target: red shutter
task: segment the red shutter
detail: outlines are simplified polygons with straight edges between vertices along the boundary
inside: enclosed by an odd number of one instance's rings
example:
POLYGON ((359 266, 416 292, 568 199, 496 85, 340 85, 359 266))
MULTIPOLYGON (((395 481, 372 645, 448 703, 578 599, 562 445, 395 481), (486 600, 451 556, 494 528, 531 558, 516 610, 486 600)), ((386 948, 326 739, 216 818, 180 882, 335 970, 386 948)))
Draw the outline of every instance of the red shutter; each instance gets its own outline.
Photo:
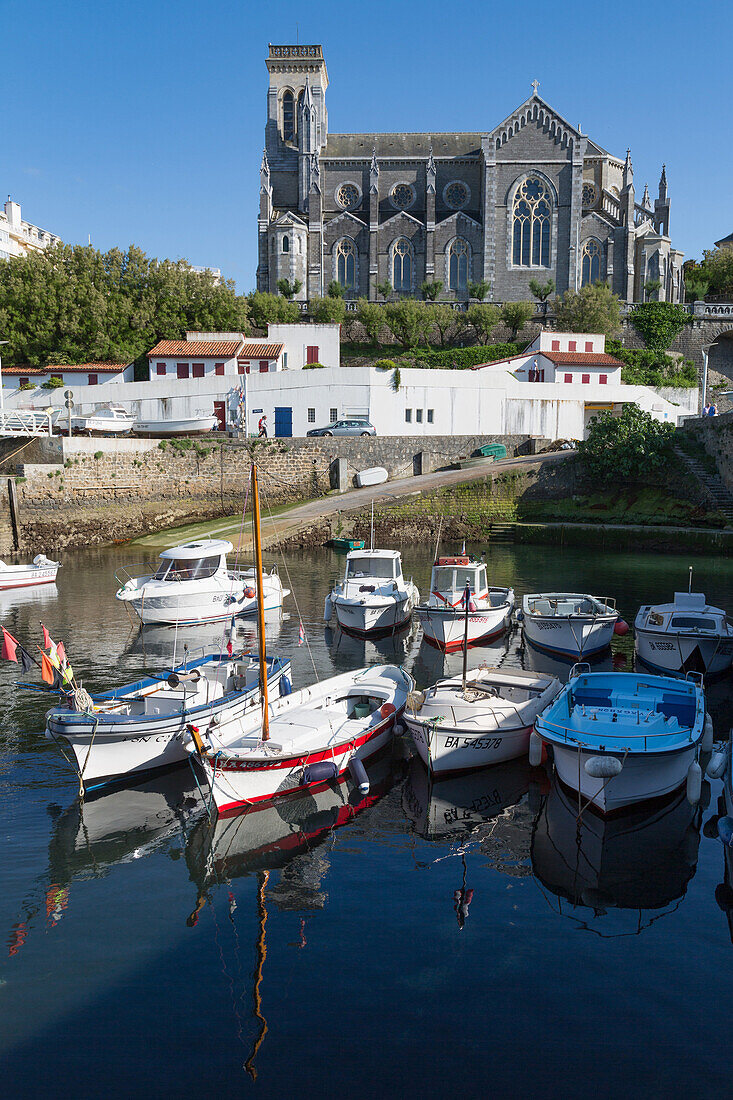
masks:
POLYGON ((607 375, 605 374, 600 374, 598 379, 600 384, 607 384, 607 375))
POLYGON ((98 384, 98 375, 95 373, 90 373, 88 376, 88 385, 92 386, 98 384))
POLYGON ((215 375, 219 376, 223 376, 225 373, 225 363, 215 363, 215 375))
POLYGON ((572 383, 573 379, 573 377, 572 373, 565 373, 564 378, 564 382, 567 383, 572 383))
POLYGON ((25 385, 29 383, 29 378, 27 377, 20 377, 19 380, 19 386, 25 385))
POLYGON ((158 363, 156 368, 157 372, 157 375, 166 375, 166 365, 163 363, 158 363))
POLYGON ((249 362, 244 362, 240 361, 238 364, 238 373, 241 375, 248 374, 250 370, 250 366, 249 362))
POLYGON ((319 346, 307 346, 307 356, 306 360, 307 364, 319 362, 319 346))
POLYGON ((587 385, 590 381, 590 375, 588 374, 582 374, 582 383, 587 385))
POLYGON ((259 360, 259 371, 262 373, 267 373, 269 370, 269 360, 259 360))
POLYGON ((560 341, 558 340, 552 340, 551 350, 555 351, 559 351, 560 349, 560 341))
POLYGON ((226 431, 226 402, 214 402, 214 414, 217 418, 218 424, 218 430, 222 431, 226 431))
POLYGON ((187 379, 189 376, 189 367, 188 363, 177 363, 177 377, 180 379, 187 379))
POLYGON ((569 340, 568 348, 569 352, 575 352, 577 347, 577 341, 573 340, 571 340, 570 342, 569 340))
POLYGON ((592 353, 593 351, 593 342, 591 341, 586 341, 585 345, 585 349, 586 353, 592 353))
POLYGON ((205 372, 205 368, 203 363, 192 363, 192 376, 195 378, 200 378, 204 377, 205 372))

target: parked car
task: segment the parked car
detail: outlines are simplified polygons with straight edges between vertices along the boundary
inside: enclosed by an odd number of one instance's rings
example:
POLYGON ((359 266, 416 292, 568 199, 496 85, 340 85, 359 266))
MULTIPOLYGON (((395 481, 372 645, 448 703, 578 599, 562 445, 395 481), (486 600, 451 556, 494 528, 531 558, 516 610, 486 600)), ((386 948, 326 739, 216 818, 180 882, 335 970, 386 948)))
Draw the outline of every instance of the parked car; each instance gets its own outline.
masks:
POLYGON ((306 436, 361 436, 376 435, 376 428, 365 418, 341 419, 325 427, 309 430, 306 436))

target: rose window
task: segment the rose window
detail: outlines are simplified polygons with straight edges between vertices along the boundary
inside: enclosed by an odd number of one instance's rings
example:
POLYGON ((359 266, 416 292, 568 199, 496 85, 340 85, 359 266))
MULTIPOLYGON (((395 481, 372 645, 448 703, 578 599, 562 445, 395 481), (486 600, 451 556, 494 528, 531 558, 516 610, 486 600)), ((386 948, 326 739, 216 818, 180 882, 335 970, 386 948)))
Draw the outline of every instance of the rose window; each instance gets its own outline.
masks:
POLYGON ((446 204, 449 208, 457 210, 463 207, 467 204, 469 197, 468 187, 460 181, 449 183, 444 192, 444 197, 446 204))
POLYGON ((408 209, 414 203, 415 193, 413 187, 406 183, 399 183, 393 189, 391 193, 391 199, 394 206, 403 210, 408 209))
POLYGON ((358 188, 355 184, 349 183, 345 183, 340 186, 337 191, 336 198, 339 205, 345 209, 350 209, 356 207, 360 200, 360 193, 358 188))

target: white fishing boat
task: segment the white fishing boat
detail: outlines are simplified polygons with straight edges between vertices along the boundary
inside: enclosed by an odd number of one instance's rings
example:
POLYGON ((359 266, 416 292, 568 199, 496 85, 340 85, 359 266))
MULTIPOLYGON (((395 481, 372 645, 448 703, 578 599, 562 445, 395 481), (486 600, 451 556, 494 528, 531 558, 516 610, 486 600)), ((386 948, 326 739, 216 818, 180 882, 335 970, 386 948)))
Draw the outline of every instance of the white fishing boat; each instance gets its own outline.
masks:
POLYGON ((324 618, 329 622, 333 612, 342 630, 359 635, 393 632, 406 625, 419 598, 419 592, 412 580, 405 580, 402 573, 401 556, 397 550, 356 550, 347 554, 344 579, 336 584, 326 600, 324 618))
POLYGON ((135 435, 143 437, 169 437, 197 435, 207 433, 215 429, 218 423, 218 418, 213 415, 200 414, 192 417, 182 417, 167 419, 135 420, 132 430, 135 435))
MULTIPOLYGON (((63 703, 47 712, 47 735, 50 739, 63 738, 72 748, 83 789, 88 792, 186 761, 186 754, 179 737, 189 723, 199 723, 207 728, 216 728, 224 735, 249 712, 259 712, 260 663, 254 655, 246 654, 231 658, 215 654, 179 666, 166 675, 151 676, 113 690, 90 696, 81 686, 65 694, 63 703)), ((290 662, 279 657, 266 660, 268 683, 274 693, 290 691, 290 662)))
MULTIPOLYGON (((397 666, 384 665, 342 674, 272 702, 269 698, 267 681, 261 680, 262 700, 261 713, 253 720, 246 715, 236 728, 223 733, 210 727, 204 732, 193 722, 187 727, 190 736, 184 743, 204 777, 219 814, 223 816, 277 796, 289 794, 332 781, 350 770, 361 791, 369 784, 362 762, 386 747, 393 736, 395 722, 401 717, 413 680, 397 666)), ((258 591, 262 584, 261 547, 257 469, 252 465, 253 524, 258 591)), ((264 613, 260 605, 258 612, 258 634, 260 661, 264 662, 264 613)))
POLYGON ((470 646, 486 643, 504 633, 510 622, 515 600, 513 588, 488 587, 486 566, 483 561, 476 561, 465 555, 454 557, 440 557, 435 561, 431 575, 430 594, 427 602, 418 606, 415 612, 427 642, 447 652, 461 649, 466 643, 470 646), (466 594, 467 585, 470 589, 468 600, 468 633, 465 628, 466 594))
POLYGON ((388 480, 388 472, 386 468, 380 467, 373 467, 357 472, 355 479, 358 487, 366 487, 381 484, 388 480))
POLYGON ((574 661, 589 658, 604 651, 610 644, 615 631, 626 634, 628 627, 619 618, 614 599, 609 597, 598 598, 587 594, 550 592, 524 595, 521 616, 524 640, 541 650, 574 661))
POLYGON ((725 610, 708 605, 704 593, 676 592, 672 603, 643 606, 639 610, 634 624, 636 656, 649 668, 659 673, 684 675, 689 671, 701 672, 707 676, 721 674, 729 669, 733 661, 733 626, 727 620, 725 610))
POLYGON ((560 691, 562 685, 556 677, 511 669, 481 667, 466 672, 463 678, 457 677, 440 680, 424 692, 413 692, 409 697, 403 721, 413 737, 418 753, 428 769, 436 778, 477 769, 527 755, 530 737, 536 718, 560 691))
POLYGON ((536 721, 530 744, 530 762, 539 757, 542 741, 552 746, 556 774, 565 785, 578 793, 582 801, 607 814, 629 805, 667 796, 687 781, 690 802, 700 800, 701 771, 697 758, 703 737, 712 745, 712 721, 706 714, 701 675, 692 673, 693 680, 632 673, 591 673, 587 662, 574 667, 567 685, 536 721))
MULTIPOLYGON (((86 415, 80 415, 72 416, 71 421, 72 430, 89 434, 99 434, 118 435, 130 432, 136 419, 122 407, 111 403, 96 406, 93 413, 86 415)), ((63 413, 62 411, 60 423, 63 428, 63 413)))
POLYGON ((60 563, 49 559, 44 554, 39 554, 34 557, 32 564, 9 565, 0 559, 0 591, 55 583, 60 563))
MULTIPOLYGON (((204 539, 172 547, 160 553, 160 566, 156 572, 133 577, 129 568, 114 574, 120 585, 115 597, 130 606, 144 624, 174 624, 183 625, 230 620, 235 616, 253 614, 257 608, 256 580, 254 570, 233 570, 228 567, 226 557, 234 548, 228 540, 204 539)), ((283 600, 290 590, 283 588, 276 566, 263 579, 264 609, 269 612, 281 608, 283 600)))

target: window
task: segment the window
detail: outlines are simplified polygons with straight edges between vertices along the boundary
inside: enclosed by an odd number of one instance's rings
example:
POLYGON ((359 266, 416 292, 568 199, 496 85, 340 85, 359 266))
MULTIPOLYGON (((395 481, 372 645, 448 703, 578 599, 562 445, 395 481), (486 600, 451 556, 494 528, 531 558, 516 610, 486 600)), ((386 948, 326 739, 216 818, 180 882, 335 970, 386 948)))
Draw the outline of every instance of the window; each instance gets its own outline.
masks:
POLYGON ((601 384, 607 384, 607 375, 605 374, 600 374, 598 380, 600 385, 601 384))
POLYGON ((513 262, 516 266, 531 267, 548 267, 550 263, 551 209, 551 197, 548 185, 539 177, 531 176, 522 181, 515 194, 513 205, 513 262))
POLYGON ((585 346, 585 352, 588 353, 592 353, 594 349, 593 348, 593 342, 591 341, 586 341, 585 346))
POLYGON ((19 377, 19 386, 23 386, 28 384, 29 382, 29 377, 19 377))
POLYGON ((205 373, 204 364, 202 363, 192 363, 192 376, 195 378, 203 378, 205 373))
POLYGON ((330 423, 334 423, 338 418, 338 413, 337 408, 331 408, 329 418, 330 423))
POLYGON ((282 241, 282 252, 285 253, 290 251, 290 240, 288 236, 283 236, 282 241))
POLYGON ((98 384, 98 375, 95 373, 90 373, 88 376, 88 385, 92 386, 98 384))
POLYGON ((465 240, 458 238, 451 243, 449 250, 449 289, 455 291, 463 291, 467 289, 469 274, 469 246, 465 240))
POLYGON ((394 244, 393 249, 392 272, 392 286, 396 292, 409 292, 412 287, 412 246, 406 238, 400 238, 394 244))
POLYGON ((307 346, 306 353, 306 364, 315 363, 319 361, 319 346, 307 346))
POLYGON ((413 205, 415 198, 415 190, 411 184, 402 182, 395 185, 391 191, 390 198, 392 205, 399 210, 405 210, 409 208, 413 205))
POLYGON ((249 373, 250 365, 249 361, 238 361, 238 373, 241 375, 249 373))
POLYGON ((555 351, 559 351, 560 349, 560 341, 558 340, 552 340, 551 349, 551 350, 555 351))
POLYGON ((571 339, 568 344, 568 352, 575 352, 577 349, 577 341, 571 339))
POLYGON ((339 186, 336 192, 336 201, 343 209, 353 209, 357 207, 361 199, 361 193, 359 188, 356 184, 348 182, 339 186))
POLYGON ((156 367, 156 371, 157 375, 166 375, 166 363, 157 363, 156 367))
POLYGON ((597 195, 595 184, 591 182, 584 182, 582 189, 582 205, 584 209, 591 207, 595 204, 597 195))
POLYGON ((225 363, 215 363, 215 375, 220 376, 224 376, 225 372, 225 363))
POLYGON ((187 379, 189 376, 189 367, 187 363, 178 363, 176 366, 177 374, 178 379, 187 379))
POLYGON ((466 184, 461 181, 454 181, 445 186, 443 193, 443 198, 445 203, 450 209, 457 210, 465 207, 469 200, 470 196, 470 192, 466 184))
POLYGON ((316 412, 315 408, 308 408, 307 417, 309 423, 316 423, 316 412))
POLYGON ((539 369, 535 368, 528 371, 528 382, 544 382, 544 369, 539 369))
POLYGON ((335 274, 336 280, 343 288, 353 290, 356 285, 356 249, 354 241, 350 238, 345 238, 335 245, 335 274))
POLYGON ((582 384, 589 384, 590 382, 590 375, 588 374, 582 374, 582 384))
POLYGON ((287 371, 288 367, 288 354, 285 350, 282 355, 282 369, 287 371))
POLYGON ((416 423, 422 423, 423 415, 423 409, 416 409, 415 412, 416 423))
POLYGON ((601 277, 601 255, 602 255, 600 243, 594 239, 589 239, 583 244, 582 255, 581 279, 582 285, 594 284, 599 281, 601 277))
POLYGON ((434 421, 434 409, 427 409, 427 423, 432 424, 434 421))
POLYGON ((412 421, 412 409, 408 408, 405 411, 405 419, 406 423, 411 423, 412 421))
POLYGON ((269 372, 269 360, 260 360, 259 363, 259 373, 265 373, 269 372))
POLYGON ((573 381, 573 374, 571 373, 565 373, 564 376, 564 382, 567 383, 572 383, 573 381))
POLYGON ((294 98, 292 92, 286 91, 283 96, 282 102, 283 118, 283 137, 285 141, 290 141, 294 140, 295 132, 295 123, 294 98))

